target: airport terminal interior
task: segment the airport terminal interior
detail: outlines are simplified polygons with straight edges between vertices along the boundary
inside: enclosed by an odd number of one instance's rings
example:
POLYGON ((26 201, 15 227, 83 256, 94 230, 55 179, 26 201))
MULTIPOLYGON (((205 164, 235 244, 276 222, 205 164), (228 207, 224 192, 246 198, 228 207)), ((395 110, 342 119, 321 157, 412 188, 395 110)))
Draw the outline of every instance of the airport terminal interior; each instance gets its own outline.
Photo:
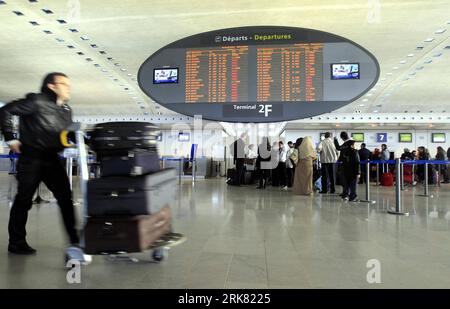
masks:
MULTIPOLYGON (((450 0, 351 0, 347 1, 263 0, 174 0, 170 1, 0 0, 0 107, 31 93, 39 93, 44 76, 51 72, 63 72, 71 82, 69 106, 83 140, 76 137, 60 155, 72 189, 78 228, 83 231, 81 243, 95 247, 104 240, 101 233, 88 236, 85 223, 96 219, 86 189, 87 184, 108 179, 106 165, 95 148, 94 133, 101 123, 118 122, 117 130, 131 123, 153 123, 158 154, 158 169, 171 170, 171 184, 148 200, 164 200, 171 212, 170 231, 184 235, 183 242, 137 252, 84 252, 82 265, 67 266, 69 245, 56 198, 43 183, 36 190, 26 226, 28 244, 38 251, 32 255, 8 253, 8 224, 17 191, 19 159, 10 151, 6 134, 0 134, 0 288, 5 289, 108 289, 321 289, 450 288, 450 77, 450 0), (347 178, 347 168, 359 171, 347 178), (344 184, 357 190, 342 191, 344 184), (270 156, 269 160, 261 159, 265 150, 270 156), (340 148, 347 139, 352 146, 340 148)), ((121 177, 122 188, 131 192, 133 180, 147 175, 121 177)), ((35 115, 14 117, 13 126, 20 128, 35 115)), ((136 200, 130 199, 119 207, 132 207, 136 200)), ((153 212, 134 215, 152 217, 153 212)))

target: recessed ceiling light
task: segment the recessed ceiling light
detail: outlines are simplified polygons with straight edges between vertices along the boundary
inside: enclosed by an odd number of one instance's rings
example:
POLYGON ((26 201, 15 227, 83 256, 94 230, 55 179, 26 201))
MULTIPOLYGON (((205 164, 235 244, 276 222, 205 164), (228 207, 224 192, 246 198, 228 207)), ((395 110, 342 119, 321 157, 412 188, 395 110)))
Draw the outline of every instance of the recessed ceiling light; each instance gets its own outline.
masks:
POLYGON ((106 51, 99 51, 100 54, 106 54, 106 51))
POLYGON ((366 98, 361 101, 366 102, 369 100, 366 98))
POLYGON ((148 112, 144 112, 144 115, 148 115, 149 113, 148 112))
POLYGON ((114 81, 116 82, 120 81, 119 80, 115 78, 114 81))
POLYGON ((44 33, 48 34, 52 34, 53 33, 49 30, 43 30, 44 33))
POLYGON ((107 60, 112 61, 114 59, 112 57, 108 57, 107 60))
POLYGON ((431 42, 435 39, 433 38, 428 38, 423 41, 425 42, 431 42))
POLYGON ((118 63, 114 63, 115 66, 120 66, 120 64, 118 63))
POLYGON ((364 107, 366 105, 362 104, 359 104, 360 107, 364 107))
POLYGON ((420 50, 424 49, 424 46, 418 46, 417 45, 416 50, 420 50))
POLYGON ((61 24, 67 24, 67 22, 66 21, 62 19, 58 19, 57 22, 61 24))
POLYGON ((400 62, 401 64, 405 64, 407 62, 405 60, 401 60, 400 62))
POLYGON ((130 89, 128 88, 124 88, 125 91, 128 91, 130 89))
POLYGON ((100 67, 100 64, 96 63, 93 65, 96 67, 100 67))
POLYGON ((105 73, 109 72, 107 70, 103 68, 101 71, 105 73))
POLYGON ((6 4, 6 2, 2 0, 0 0, 0 5, 2 5, 6 4))
POLYGON ((53 11, 52 11, 48 9, 42 9, 43 12, 47 14, 53 14, 53 11))
POLYGON ((29 0, 30 3, 36 3, 39 1, 37 0, 29 0))
POLYGON ((434 54, 433 57, 439 57, 443 54, 441 53, 436 53, 438 54, 434 54))
POLYGON ((124 68, 121 68, 121 71, 128 71, 124 68))
POLYGON ((34 21, 29 21, 30 24, 34 26, 38 26, 40 24, 38 22, 34 21))
POLYGON ((75 47, 72 45, 68 45, 66 46, 70 49, 74 49, 75 47))
POLYGON ((56 38, 57 41, 60 42, 64 42, 64 39, 60 38, 56 38))
POLYGON ((81 56, 85 54, 82 52, 77 52, 77 54, 81 56))
POLYGON ((411 72, 412 73, 408 74, 412 76, 416 74, 416 72, 411 72))
POLYGON ((94 44, 89 45, 93 48, 97 48, 99 47, 95 44, 94 44))
POLYGON ((74 28, 70 28, 69 31, 71 31, 73 33, 78 33, 79 31, 78 30, 74 28))
POLYGON ((94 60, 91 58, 86 58, 85 60, 89 62, 92 62, 94 60))
POLYGON ((14 11, 12 12, 18 16, 23 16, 24 14, 22 12, 18 11, 14 11))
POLYGON ((81 36, 80 39, 83 39, 81 40, 85 41, 89 40, 89 38, 85 36, 81 36))
POLYGON ((433 60, 429 59, 423 62, 426 64, 432 63, 432 61, 433 60))
POLYGON ((386 75, 391 76, 392 74, 393 73, 390 72, 386 73, 386 75))
POLYGON ((421 70, 425 67, 421 66, 419 66, 415 68, 417 69, 415 70, 421 70))
POLYGON ((439 29, 435 31, 435 34, 441 34, 445 32, 447 30, 445 29, 439 29))
POLYGON ((408 54, 407 57, 413 57, 415 55, 411 53, 412 54, 408 54))
POLYGON ((130 73, 128 73, 127 76, 132 76, 132 74, 130 73))
POLYGON ((398 67, 393 67, 393 70, 398 70, 400 68, 398 67))

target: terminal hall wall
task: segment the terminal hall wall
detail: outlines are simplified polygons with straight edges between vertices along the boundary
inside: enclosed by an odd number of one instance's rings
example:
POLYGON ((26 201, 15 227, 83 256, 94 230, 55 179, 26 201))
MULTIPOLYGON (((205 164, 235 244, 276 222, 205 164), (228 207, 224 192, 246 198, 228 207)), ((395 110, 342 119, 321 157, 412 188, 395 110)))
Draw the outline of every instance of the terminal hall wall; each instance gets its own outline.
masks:
MULTIPOLYGON (((385 130, 381 129, 373 130, 353 130, 346 130, 351 136, 351 133, 364 133, 365 142, 368 148, 372 151, 376 148, 381 148, 381 142, 377 143, 376 139, 377 133, 387 133, 388 137, 387 144, 389 150, 395 152, 396 157, 399 157, 405 148, 412 150, 420 146, 425 146, 429 151, 432 157, 434 158, 437 152, 436 148, 439 146, 443 147, 446 152, 450 145, 450 130, 385 130), (446 133, 446 143, 432 143, 432 133, 446 133), (398 143, 399 133, 412 133, 412 143, 398 143)), ((311 136, 315 144, 319 142, 320 138, 320 133, 329 131, 333 133, 333 136, 339 137, 340 132, 345 130, 339 129, 319 129, 315 130, 286 130, 282 135, 282 140, 295 142, 298 137, 311 136)), ((359 149, 361 143, 356 143, 356 148, 359 149)), ((343 141, 339 139, 340 145, 343 141)))

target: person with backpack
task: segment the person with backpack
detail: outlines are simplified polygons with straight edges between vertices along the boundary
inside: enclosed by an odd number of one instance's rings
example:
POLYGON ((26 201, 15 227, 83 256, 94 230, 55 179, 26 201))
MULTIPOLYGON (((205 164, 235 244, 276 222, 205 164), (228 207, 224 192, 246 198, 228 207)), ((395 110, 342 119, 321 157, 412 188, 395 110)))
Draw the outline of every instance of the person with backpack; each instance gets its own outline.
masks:
MULTIPOLYGON (((340 146, 336 137, 334 139, 334 143, 337 150, 341 152, 345 150, 350 147, 350 144, 352 141, 349 136, 347 132, 343 131, 340 134, 340 138, 345 142, 341 145, 340 146)), ((337 177, 339 180, 343 188, 343 192, 339 195, 344 198, 344 189, 347 185, 346 183, 346 179, 344 171, 343 166, 342 164, 339 164, 337 170, 337 177)), ((338 161, 340 161, 339 158, 338 161)))
POLYGON ((360 168, 360 161, 358 152, 355 148, 355 143, 352 139, 347 143, 348 147, 342 149, 339 157, 339 161, 341 162, 343 171, 343 176, 345 179, 343 190, 342 199, 345 201, 355 201, 357 196, 357 185, 358 179, 361 173, 360 168))

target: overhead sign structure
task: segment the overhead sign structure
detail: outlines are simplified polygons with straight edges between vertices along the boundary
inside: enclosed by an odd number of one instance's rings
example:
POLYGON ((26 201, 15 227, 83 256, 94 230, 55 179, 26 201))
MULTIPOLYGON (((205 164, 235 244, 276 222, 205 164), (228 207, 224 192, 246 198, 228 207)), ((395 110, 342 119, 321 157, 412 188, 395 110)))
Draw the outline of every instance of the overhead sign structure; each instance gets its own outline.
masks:
POLYGON ((202 115, 205 119, 234 122, 275 122, 305 118, 329 112, 346 105, 360 97, 374 86, 379 76, 379 65, 375 57, 368 51, 356 43, 337 35, 310 29, 287 27, 258 26, 225 29, 198 34, 180 40, 163 47, 148 58, 139 68, 138 81, 141 89, 156 102, 167 108, 189 116, 202 115))

